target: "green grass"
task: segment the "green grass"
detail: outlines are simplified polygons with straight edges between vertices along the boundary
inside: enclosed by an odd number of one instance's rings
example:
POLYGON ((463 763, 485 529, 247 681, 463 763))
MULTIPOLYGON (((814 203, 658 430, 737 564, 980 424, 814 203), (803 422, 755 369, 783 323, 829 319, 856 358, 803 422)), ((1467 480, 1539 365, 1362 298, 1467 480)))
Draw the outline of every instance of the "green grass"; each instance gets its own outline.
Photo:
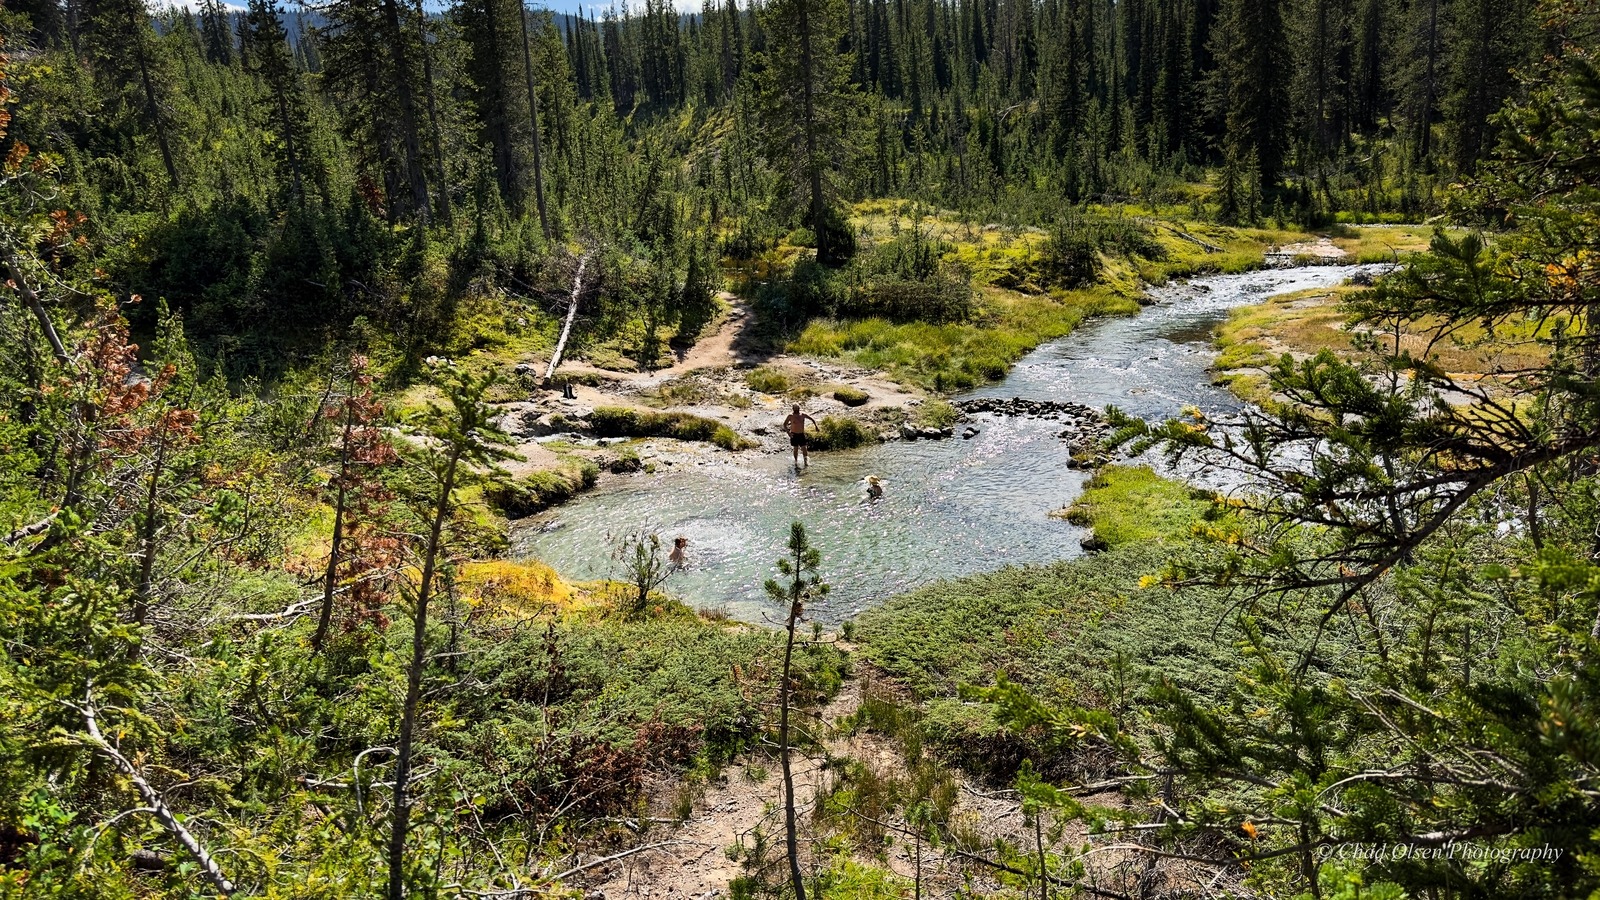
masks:
POLYGON ((1138 310, 1137 302, 1101 289, 1063 293, 1060 298, 989 291, 975 320, 958 324, 893 323, 883 319, 813 321, 789 346, 789 351, 812 356, 842 358, 862 367, 884 371, 900 382, 938 391, 958 391, 1001 379, 1013 363, 1041 343, 1068 334, 1091 315, 1130 314, 1138 310))
POLYGON ((708 442, 729 450, 740 450, 755 446, 754 442, 741 437, 728 426, 715 420, 682 412, 657 412, 620 407, 598 407, 589 420, 596 433, 603 437, 663 437, 681 440, 708 442))
POLYGON ((509 518, 522 518, 563 503, 595 484, 599 473, 598 465, 588 460, 572 460, 561 468, 537 471, 508 481, 489 485, 483 491, 484 499, 494 508, 509 518))
POLYGON ((851 386, 845 385, 839 387, 833 391, 832 396, 840 402, 852 407, 862 405, 870 401, 870 396, 867 392, 851 386))
POLYGON ((1213 505, 1210 495, 1179 482, 1160 477, 1149 467, 1108 466, 1100 470, 1089 480, 1080 498, 1060 514, 1071 523, 1091 528, 1103 547, 1112 548, 1130 544, 1168 543, 1187 540, 1213 505))
POLYGON ((790 384, 789 378, 782 372, 766 367, 759 367, 746 374, 745 379, 750 388, 759 392, 776 395, 781 394, 789 390, 790 384))
POLYGON ((832 450, 849 449, 878 442, 878 434, 854 419, 826 416, 817 423, 817 429, 810 441, 812 448, 820 450, 832 450))
MULTIPOLYGON (((1174 569, 1191 569, 1219 550, 1194 534, 1214 507, 1183 484, 1158 478, 1146 468, 1109 469, 1090 490, 1080 512, 1086 522, 1108 534, 1109 550, 1048 565, 1016 567, 927 585, 861 614, 854 629, 864 658, 919 704, 918 726, 928 744, 967 770, 1004 781, 1026 757, 1043 767, 1052 762, 1031 737, 997 728, 985 707, 960 698, 960 685, 992 685, 1001 672, 1047 701, 1137 715, 1145 683, 1163 677, 1206 700, 1222 698, 1239 663, 1234 643, 1241 637, 1227 590, 1200 586, 1172 589, 1159 577, 1174 569)), ((1314 603, 1304 610, 1286 608, 1278 625, 1288 635, 1311 625, 1317 610, 1314 603)))

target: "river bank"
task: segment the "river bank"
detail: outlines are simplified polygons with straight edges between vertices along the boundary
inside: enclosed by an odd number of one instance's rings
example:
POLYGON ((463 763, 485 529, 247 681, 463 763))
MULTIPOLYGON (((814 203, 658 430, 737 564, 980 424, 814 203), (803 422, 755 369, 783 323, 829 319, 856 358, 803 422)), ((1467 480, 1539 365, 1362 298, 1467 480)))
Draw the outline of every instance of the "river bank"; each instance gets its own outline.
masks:
MULTIPOLYGON (((941 440, 892 441, 813 455, 809 467, 797 472, 774 427, 761 436, 760 409, 777 418, 790 398, 767 395, 771 405, 683 407, 718 416, 763 446, 736 452, 660 438, 610 444, 591 437, 529 438, 545 450, 592 442, 589 454, 637 452, 639 472, 602 478, 594 489, 561 506, 516 523, 512 535, 512 555, 543 560, 572 579, 607 578, 609 544, 618 533, 643 527, 690 540, 690 564, 664 586, 691 605, 760 624, 771 612, 761 588, 791 520, 807 522, 828 564, 834 594, 816 616, 825 623, 837 624, 891 597, 943 578, 988 572, 1010 565, 1048 563, 1080 555, 1085 529, 1051 515, 1078 497, 1088 473, 1074 468, 1071 424, 1047 415, 969 413, 975 434, 963 440, 964 428, 941 440), (876 475, 886 486, 883 501, 866 502, 863 479, 876 475)), ((1217 414, 1239 408, 1239 399, 1212 383, 1212 333, 1232 309, 1284 292, 1334 287, 1363 268, 1348 266, 1313 266, 1204 277, 1151 290, 1151 301, 1138 316, 1095 320, 1065 338, 1042 345, 1017 363, 1003 381, 953 398, 1068 403, 1099 409, 1112 405, 1149 419, 1171 416, 1190 404, 1217 414)), ((855 411, 819 393, 803 401, 813 411, 855 411)), ((716 382, 724 390, 737 391, 742 371, 731 367, 716 382)), ((818 382, 846 373, 829 363, 818 363, 818 382)), ((934 402, 903 391, 903 411, 934 402)))

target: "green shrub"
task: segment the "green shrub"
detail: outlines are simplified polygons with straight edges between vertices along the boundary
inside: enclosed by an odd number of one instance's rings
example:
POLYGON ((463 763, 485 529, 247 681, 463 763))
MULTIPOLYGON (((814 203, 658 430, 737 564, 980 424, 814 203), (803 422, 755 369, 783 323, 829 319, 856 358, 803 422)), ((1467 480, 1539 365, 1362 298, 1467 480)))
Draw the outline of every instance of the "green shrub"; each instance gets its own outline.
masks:
POLYGON ((745 380, 751 389, 768 394, 781 394, 789 390, 790 384, 788 377, 782 372, 766 367, 762 367, 753 370, 746 374, 745 380))
POLYGON ((1115 547, 1127 544, 1169 543, 1190 540, 1194 530, 1213 510, 1212 499, 1206 495, 1196 497, 1190 487, 1181 482, 1163 478, 1147 466, 1108 466, 1098 471, 1085 485, 1084 491, 1077 501, 1057 514, 1073 524, 1091 528, 1101 547, 1115 547))
POLYGON ((584 460, 575 467, 537 471, 512 480, 489 485, 484 491, 485 500, 507 517, 513 519, 524 518, 565 502, 583 491, 593 487, 598 478, 599 468, 593 461, 584 460))
POLYGON ((961 414, 950 404, 944 400, 933 399, 925 402, 918 408, 915 417, 917 423, 925 427, 944 428, 953 426, 961 414))
POLYGON ((851 386, 841 386, 834 391, 832 396, 840 402, 852 407, 863 405, 869 401, 870 396, 867 392, 851 386))
POLYGON ((817 429, 811 440, 811 447, 821 450, 832 450, 849 449, 877 442, 878 438, 877 434, 854 419, 826 416, 818 424, 817 429))
POLYGON ((711 442, 722 449, 733 451, 751 448, 758 445, 755 442, 738 435, 733 429, 725 425, 720 425, 712 435, 711 442))
POLYGON ((679 440, 709 442, 728 449, 742 449, 753 444, 737 435, 727 426, 714 420, 684 412, 657 412, 617 407, 598 407, 590 417, 591 428, 601 437, 665 437, 679 440))

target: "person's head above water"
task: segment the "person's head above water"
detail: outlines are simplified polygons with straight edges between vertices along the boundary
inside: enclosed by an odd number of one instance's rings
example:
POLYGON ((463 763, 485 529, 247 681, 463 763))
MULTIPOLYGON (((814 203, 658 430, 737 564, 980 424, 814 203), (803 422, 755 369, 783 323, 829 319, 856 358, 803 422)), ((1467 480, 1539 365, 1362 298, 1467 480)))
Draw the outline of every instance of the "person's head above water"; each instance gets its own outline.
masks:
POLYGON ((792 406, 793 413, 799 414, 801 410, 800 404, 796 403, 792 406))
POLYGON ((674 546, 680 548, 685 547, 688 543, 687 537, 679 536, 674 539, 674 546))

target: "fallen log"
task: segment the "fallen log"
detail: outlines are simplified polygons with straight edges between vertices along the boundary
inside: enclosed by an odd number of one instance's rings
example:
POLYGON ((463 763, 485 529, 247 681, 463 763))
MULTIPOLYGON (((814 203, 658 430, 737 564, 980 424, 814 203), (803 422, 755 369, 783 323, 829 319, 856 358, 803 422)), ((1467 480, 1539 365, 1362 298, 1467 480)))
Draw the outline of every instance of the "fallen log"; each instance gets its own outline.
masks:
POLYGON ((587 256, 580 258, 574 278, 568 309, 563 327, 544 376, 544 382, 548 383, 559 365, 571 332, 578 308, 582 287, 582 281, 586 266, 587 256))

